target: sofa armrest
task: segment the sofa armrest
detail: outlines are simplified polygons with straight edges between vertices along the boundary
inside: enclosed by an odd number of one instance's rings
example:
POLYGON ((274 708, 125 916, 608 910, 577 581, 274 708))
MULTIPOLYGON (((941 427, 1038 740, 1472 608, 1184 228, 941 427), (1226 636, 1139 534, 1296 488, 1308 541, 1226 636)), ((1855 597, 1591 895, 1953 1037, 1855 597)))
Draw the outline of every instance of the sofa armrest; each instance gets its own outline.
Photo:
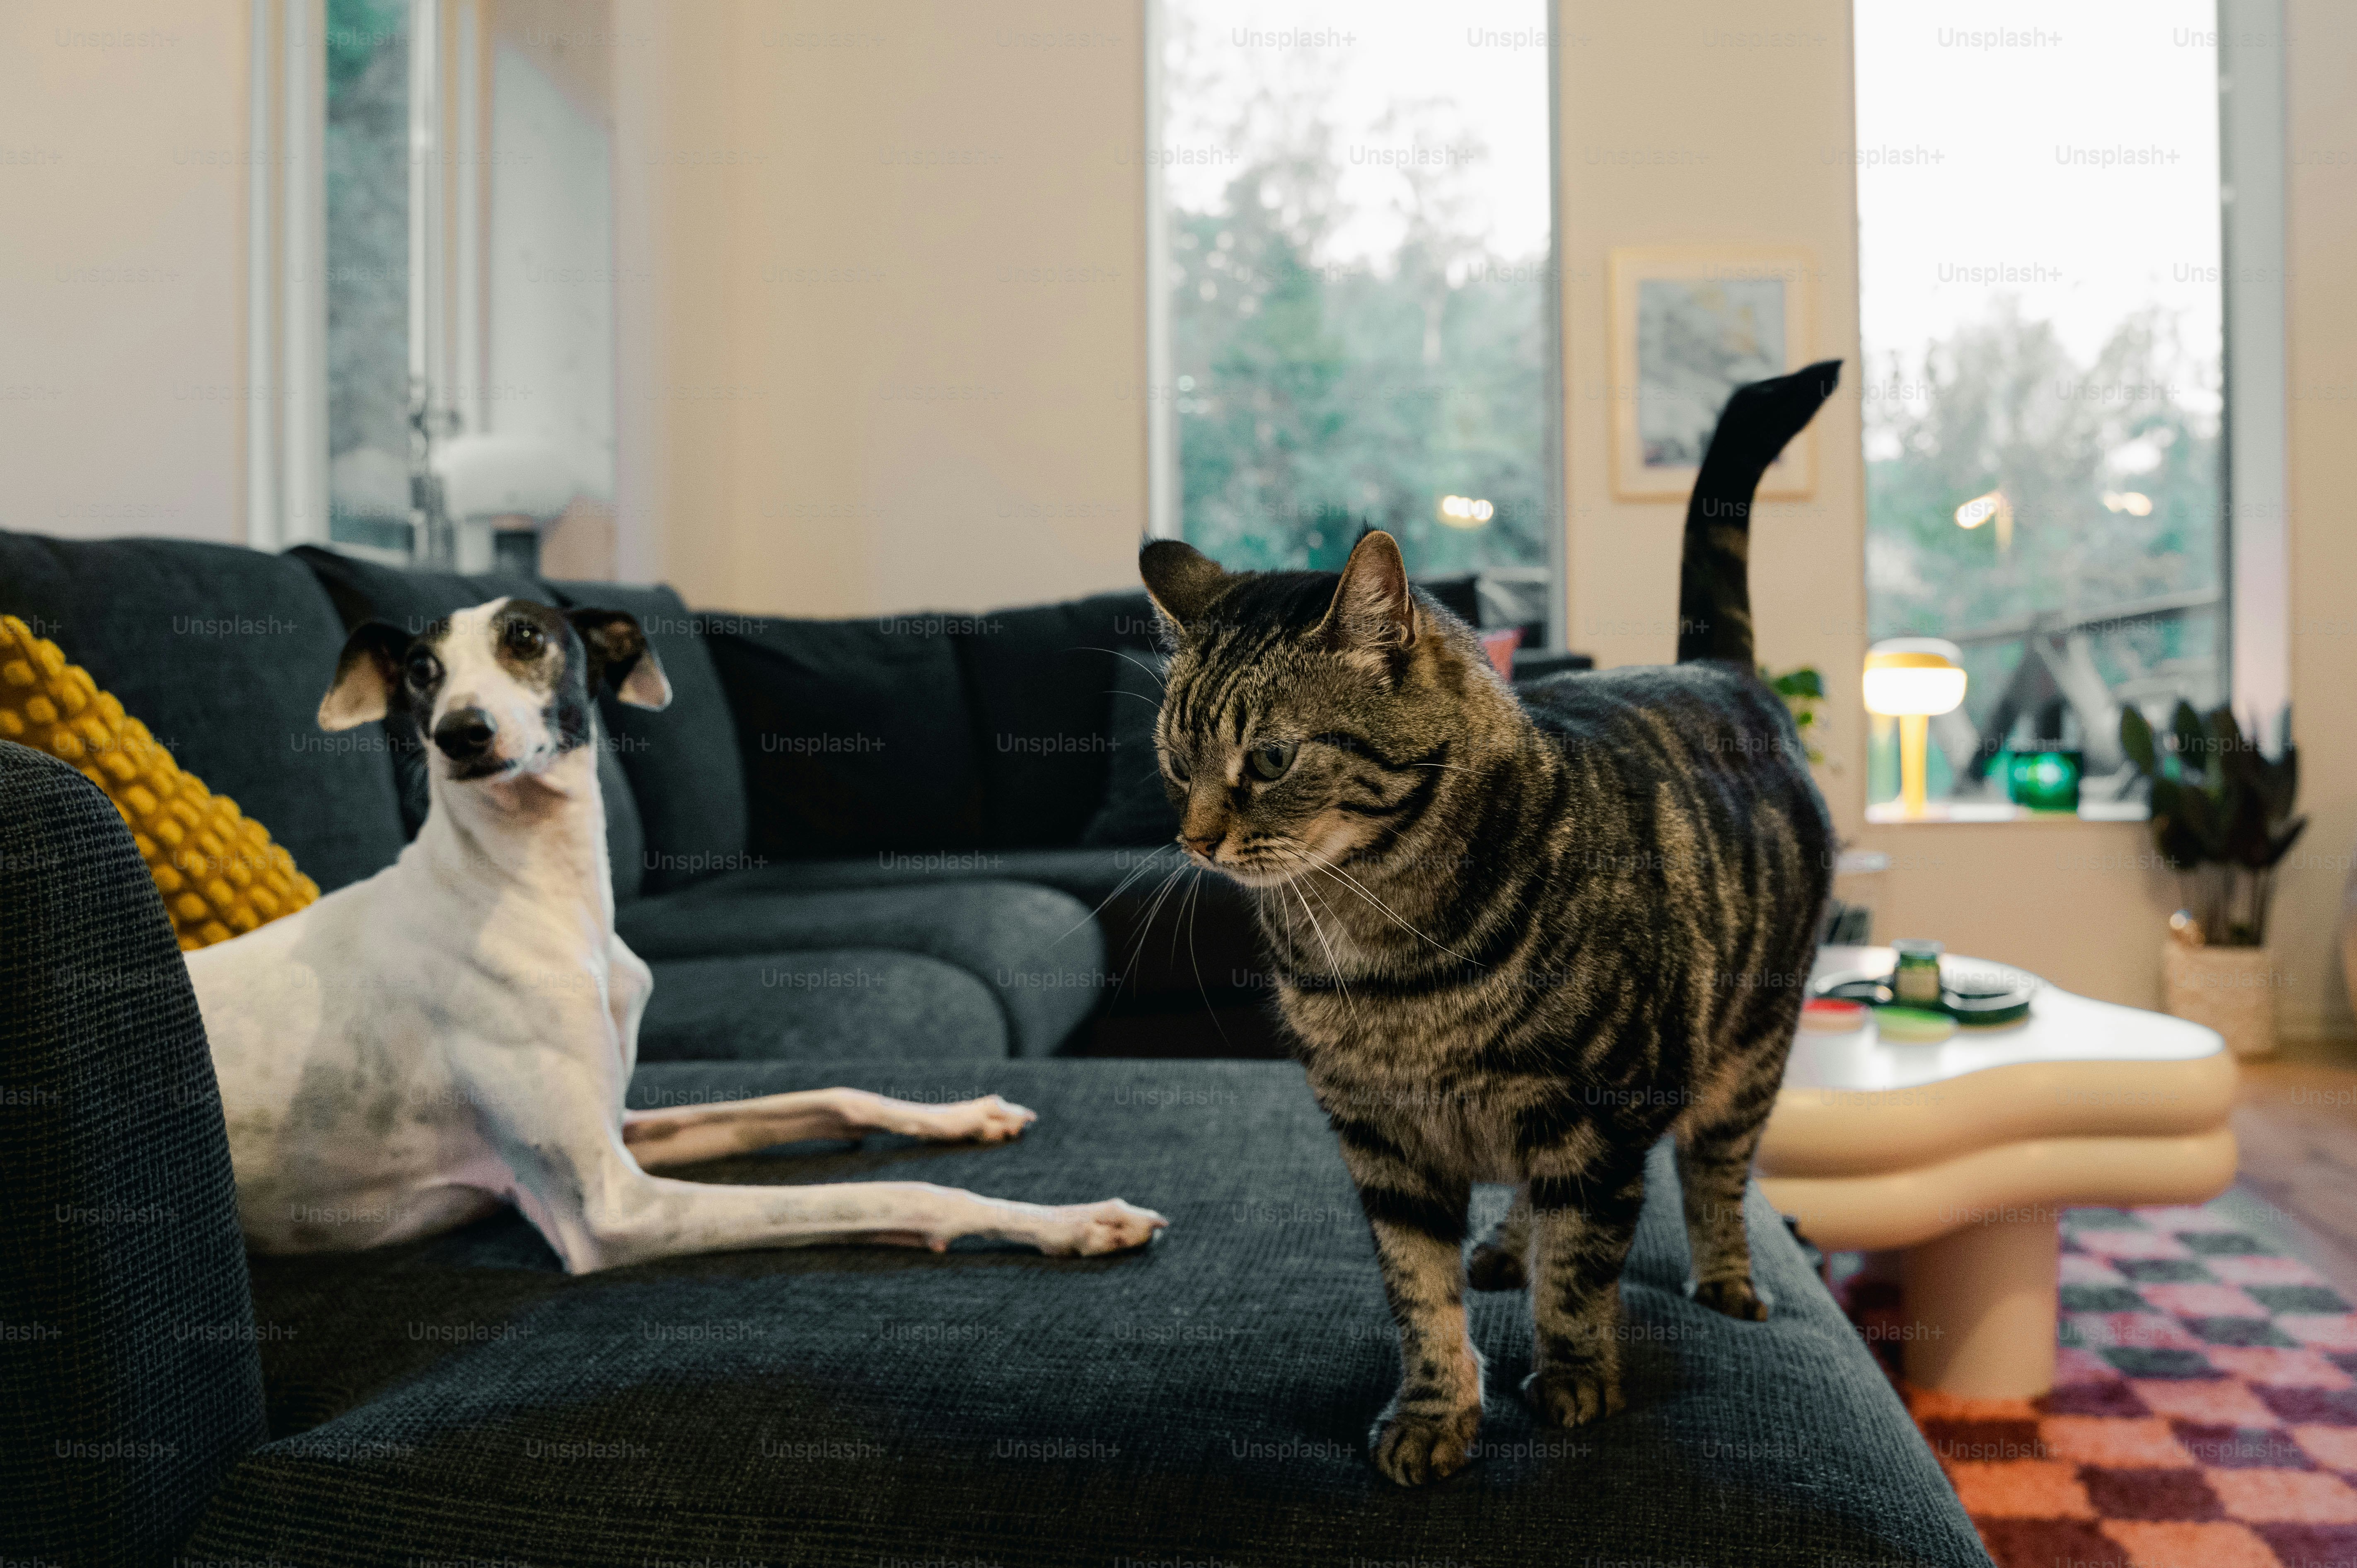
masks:
POLYGON ((79 1563, 163 1563, 181 1542, 233 1462, 267 1435, 252 1304, 221 1107, 198 1007, 162 902, 124 823, 102 793, 63 762, 0 740, 0 1128, 10 1156, 0 1189, 0 1559, 79 1563))

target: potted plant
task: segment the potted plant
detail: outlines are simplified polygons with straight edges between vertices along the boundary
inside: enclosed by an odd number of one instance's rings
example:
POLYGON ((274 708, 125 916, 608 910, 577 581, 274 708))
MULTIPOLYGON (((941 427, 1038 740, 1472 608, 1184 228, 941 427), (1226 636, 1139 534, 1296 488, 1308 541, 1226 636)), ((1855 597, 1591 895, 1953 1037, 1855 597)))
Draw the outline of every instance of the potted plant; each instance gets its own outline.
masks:
POLYGON ((2276 974, 2265 952, 2275 872, 2307 824, 2293 812, 2298 772, 2287 707, 2282 716, 2277 755, 2271 759, 2241 731, 2230 707, 2222 705, 2204 716, 2180 700, 2166 736, 2158 736, 2133 703, 2124 707, 2121 723, 2122 749, 2149 787, 2152 831, 2160 857, 2181 877, 2188 897, 2162 946, 2165 1003, 2170 1014, 2217 1028, 2238 1057, 2266 1056, 2275 1049, 2276 974))

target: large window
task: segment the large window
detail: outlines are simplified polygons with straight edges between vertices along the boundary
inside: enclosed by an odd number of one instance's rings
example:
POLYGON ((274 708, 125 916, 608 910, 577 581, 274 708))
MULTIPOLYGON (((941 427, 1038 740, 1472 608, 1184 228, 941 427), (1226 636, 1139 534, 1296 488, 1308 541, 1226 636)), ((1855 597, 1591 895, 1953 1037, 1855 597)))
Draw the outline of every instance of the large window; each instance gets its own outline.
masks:
MULTIPOLYGON (((2215 0, 1976 0, 1970 5, 1858 0, 1855 19, 1870 636, 1937 637, 1957 643, 1970 678, 1964 707, 1932 722, 1929 789, 1964 813, 2006 800, 1996 757, 2009 747, 2083 751, 2088 810, 2099 811, 2127 784, 2117 741, 2120 706, 2136 703, 2158 719, 2181 697, 2206 707, 2227 700, 2219 114, 2215 0)), ((1896 747, 1881 736, 1872 750, 1870 800, 1898 793, 1896 747)))
POLYGON ((1168 392, 1161 525, 1234 567, 1338 567, 1364 524, 1394 531, 1418 576, 1480 573, 1484 624, 1533 624, 1549 619, 1555 509, 1548 8, 1544 0, 1469 0, 1448 6, 1290 0, 1166 0, 1161 9, 1161 131, 1145 151, 1160 184, 1168 355, 1157 381, 1168 392))
POLYGON ((328 538, 339 547, 481 570, 495 562, 596 575, 612 571, 615 422, 611 53, 617 40, 604 0, 571 0, 560 9, 457 0, 327 0, 324 72, 324 208, 328 538))
POLYGON ((327 7, 325 162, 326 191, 329 538, 406 553, 411 544, 410 326, 410 57, 407 0, 330 0, 327 7))

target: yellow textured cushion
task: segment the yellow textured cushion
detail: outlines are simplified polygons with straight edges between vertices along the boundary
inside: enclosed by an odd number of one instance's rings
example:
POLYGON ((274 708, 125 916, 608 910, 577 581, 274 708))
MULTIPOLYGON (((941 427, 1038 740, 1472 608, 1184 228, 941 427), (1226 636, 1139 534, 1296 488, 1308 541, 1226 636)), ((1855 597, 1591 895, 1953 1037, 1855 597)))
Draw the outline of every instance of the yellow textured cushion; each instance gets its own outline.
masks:
POLYGON ((125 715, 120 701, 98 689, 86 670, 68 663, 57 644, 37 637, 18 618, 0 615, 0 738, 48 752, 76 768, 107 794, 130 828, 167 907, 183 950, 229 940, 315 901, 320 891, 260 823, 242 816, 234 801, 184 771, 139 720, 125 715))

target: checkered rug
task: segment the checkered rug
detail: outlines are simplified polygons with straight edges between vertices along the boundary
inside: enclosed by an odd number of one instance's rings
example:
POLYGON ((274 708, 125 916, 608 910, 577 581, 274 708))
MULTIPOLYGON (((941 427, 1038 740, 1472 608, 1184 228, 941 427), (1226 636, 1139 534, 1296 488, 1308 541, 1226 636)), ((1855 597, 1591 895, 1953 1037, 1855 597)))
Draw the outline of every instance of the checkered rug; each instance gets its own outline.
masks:
MULTIPOLYGON (((2058 1383, 2051 1394, 2033 1401, 1966 1401, 1900 1385, 1913 1415, 2000 1568, 2357 1568, 2357 1312, 2304 1264, 2259 1241, 2217 1207, 2070 1210, 2063 1218, 2058 1383)), ((1846 1293, 1851 1316, 1895 1372, 1901 1310, 1895 1285, 1857 1283, 1846 1293)))

